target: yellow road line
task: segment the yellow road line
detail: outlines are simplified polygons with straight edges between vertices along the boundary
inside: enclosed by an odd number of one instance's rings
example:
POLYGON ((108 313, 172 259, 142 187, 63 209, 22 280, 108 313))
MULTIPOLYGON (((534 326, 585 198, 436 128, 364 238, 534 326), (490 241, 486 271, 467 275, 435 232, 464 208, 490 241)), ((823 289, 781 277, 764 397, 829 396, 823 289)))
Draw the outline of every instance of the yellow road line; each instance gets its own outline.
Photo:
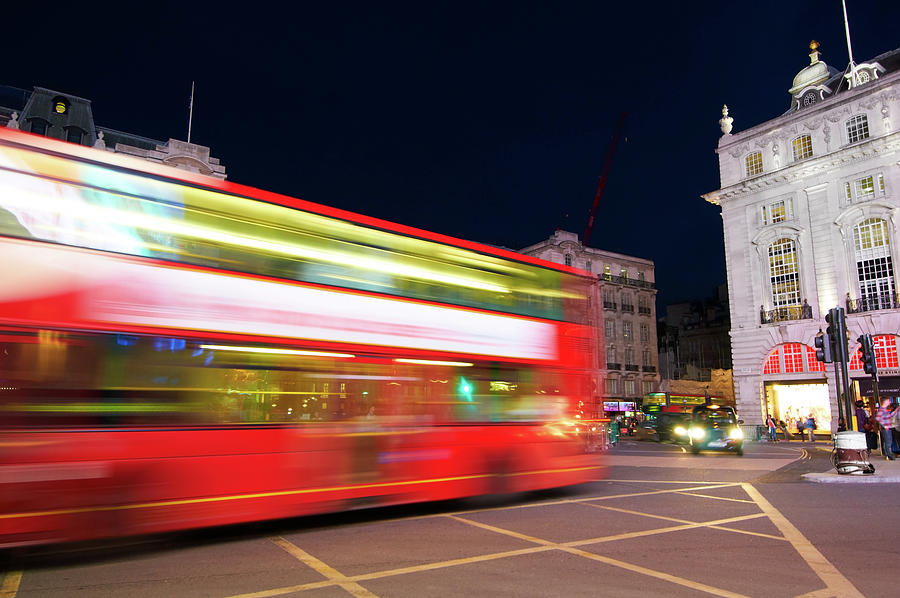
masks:
MULTIPOLYGON (((786 538, 763 533, 724 527, 723 524, 755 519, 766 517, 765 513, 758 513, 704 522, 697 522, 664 516, 645 513, 601 505, 588 505, 597 508, 669 521, 683 524, 681 525, 640 532, 632 532, 624 535, 624 537, 638 537, 634 534, 645 535, 705 527, 741 534, 757 536, 776 540, 785 541, 786 538)), ((592 543, 594 541, 580 541, 576 543, 567 543, 571 545, 579 545, 592 543)), ((616 536, 611 536, 610 539, 621 539, 616 536)), ((605 538, 597 541, 608 541, 605 538)))
MULTIPOLYGON (((347 580, 354 582, 365 581, 456 566, 531 554, 553 550, 553 547, 545 546, 537 546, 528 548, 456 559, 357 575, 348 577, 347 580)), ((284 587, 258 592, 231 596, 227 598, 266 598, 290 593, 322 588, 337 585, 335 581, 323 581, 284 587)))
POLYGON ((22 570, 15 570, 11 571, 8 571, 3 578, 2 584, 0 584, 0 598, 15 598, 20 585, 23 572, 22 570))
POLYGON ((565 547, 561 550, 586 558, 594 560, 610 565, 666 581, 692 589, 727 598, 750 598, 747 596, 698 582, 657 571, 578 549, 565 547))
POLYGON ((766 500, 758 490, 750 484, 742 483, 743 488, 769 518, 816 574, 826 585, 826 589, 843 598, 862 598, 863 594, 825 558, 822 554, 793 524, 770 503, 766 500))
MULTIPOLYGON (((603 563, 667 581, 686 587, 729 598, 747 598, 743 595, 690 580, 596 554, 574 547, 572 543, 556 543, 490 525, 461 518, 453 517, 452 518, 477 527, 512 537, 537 543, 541 545, 558 549, 568 553, 598 561, 603 563)), ((702 527, 702 525, 694 525, 689 527, 702 527)), ((580 546, 584 541, 577 541, 580 546)))
POLYGON ((352 595, 358 598, 377 598, 377 596, 358 584, 350 581, 347 577, 325 563, 306 552, 282 537, 271 538, 274 543, 299 560, 306 565, 325 577, 334 582, 352 595))
POLYGON ((685 495, 698 497, 719 500, 728 501, 751 504, 756 504, 751 500, 730 498, 726 497, 722 497, 700 494, 701 493, 685 492, 679 491, 676 493, 685 495))

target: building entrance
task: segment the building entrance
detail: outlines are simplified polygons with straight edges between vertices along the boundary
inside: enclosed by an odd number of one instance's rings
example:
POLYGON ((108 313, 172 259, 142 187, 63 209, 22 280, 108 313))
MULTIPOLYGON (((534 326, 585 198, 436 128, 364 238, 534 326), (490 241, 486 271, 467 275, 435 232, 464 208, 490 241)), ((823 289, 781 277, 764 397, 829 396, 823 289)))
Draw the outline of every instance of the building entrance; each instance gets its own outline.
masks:
POLYGON ((787 425, 788 431, 792 434, 802 434, 804 430, 798 430, 799 421, 805 422, 809 415, 813 416, 817 425, 817 434, 830 434, 832 421, 828 385, 820 382, 810 383, 799 383, 765 382, 765 393, 767 412, 777 420, 783 420, 787 425))

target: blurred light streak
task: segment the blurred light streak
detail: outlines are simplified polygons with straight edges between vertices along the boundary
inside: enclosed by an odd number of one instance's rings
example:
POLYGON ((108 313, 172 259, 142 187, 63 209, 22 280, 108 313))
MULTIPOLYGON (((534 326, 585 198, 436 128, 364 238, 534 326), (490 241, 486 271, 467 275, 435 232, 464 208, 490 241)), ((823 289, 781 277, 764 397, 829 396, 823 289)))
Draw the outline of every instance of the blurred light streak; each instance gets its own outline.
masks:
POLYGON ((427 365, 455 366, 464 367, 470 367, 474 365, 473 363, 469 362, 444 361, 436 360, 409 359, 401 358, 396 358, 392 361, 403 363, 427 365))
POLYGON ((198 347, 205 349, 224 351, 244 352, 265 354, 284 355, 314 356, 323 357, 350 358, 356 358, 354 354, 330 352, 300 350, 243 346, 214 345, 203 344, 198 347))

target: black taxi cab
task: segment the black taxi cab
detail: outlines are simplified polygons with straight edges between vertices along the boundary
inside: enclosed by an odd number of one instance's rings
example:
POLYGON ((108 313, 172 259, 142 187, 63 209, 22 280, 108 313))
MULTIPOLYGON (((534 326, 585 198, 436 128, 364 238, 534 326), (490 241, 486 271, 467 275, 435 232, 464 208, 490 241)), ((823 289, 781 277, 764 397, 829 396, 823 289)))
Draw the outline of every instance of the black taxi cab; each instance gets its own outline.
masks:
POLYGON ((687 432, 692 453, 696 454, 703 450, 712 450, 733 451, 739 456, 743 455, 743 434, 740 427, 742 420, 738 420, 734 408, 713 404, 694 407, 687 432))

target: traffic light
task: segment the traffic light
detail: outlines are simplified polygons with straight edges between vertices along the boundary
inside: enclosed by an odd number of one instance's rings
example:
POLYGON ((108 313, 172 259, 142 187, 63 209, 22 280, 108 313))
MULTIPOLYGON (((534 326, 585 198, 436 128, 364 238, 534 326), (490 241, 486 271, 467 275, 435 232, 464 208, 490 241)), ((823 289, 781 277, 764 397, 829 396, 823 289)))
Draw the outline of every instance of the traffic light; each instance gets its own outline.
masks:
POLYGON ((833 363, 832 346, 832 340, 828 333, 824 333, 820 330, 816 336, 814 341, 816 349, 816 357, 818 361, 826 363, 833 363))
POLYGON ((829 310, 825 318, 828 325, 825 334, 830 339, 831 347, 831 354, 834 361, 846 362, 849 357, 847 342, 847 332, 843 308, 836 307, 829 310))
POLYGON ((861 360, 863 364, 864 370, 867 374, 873 375, 877 374, 876 354, 873 341, 871 334, 866 334, 860 335, 857 339, 861 346, 860 350, 861 354, 861 360))

